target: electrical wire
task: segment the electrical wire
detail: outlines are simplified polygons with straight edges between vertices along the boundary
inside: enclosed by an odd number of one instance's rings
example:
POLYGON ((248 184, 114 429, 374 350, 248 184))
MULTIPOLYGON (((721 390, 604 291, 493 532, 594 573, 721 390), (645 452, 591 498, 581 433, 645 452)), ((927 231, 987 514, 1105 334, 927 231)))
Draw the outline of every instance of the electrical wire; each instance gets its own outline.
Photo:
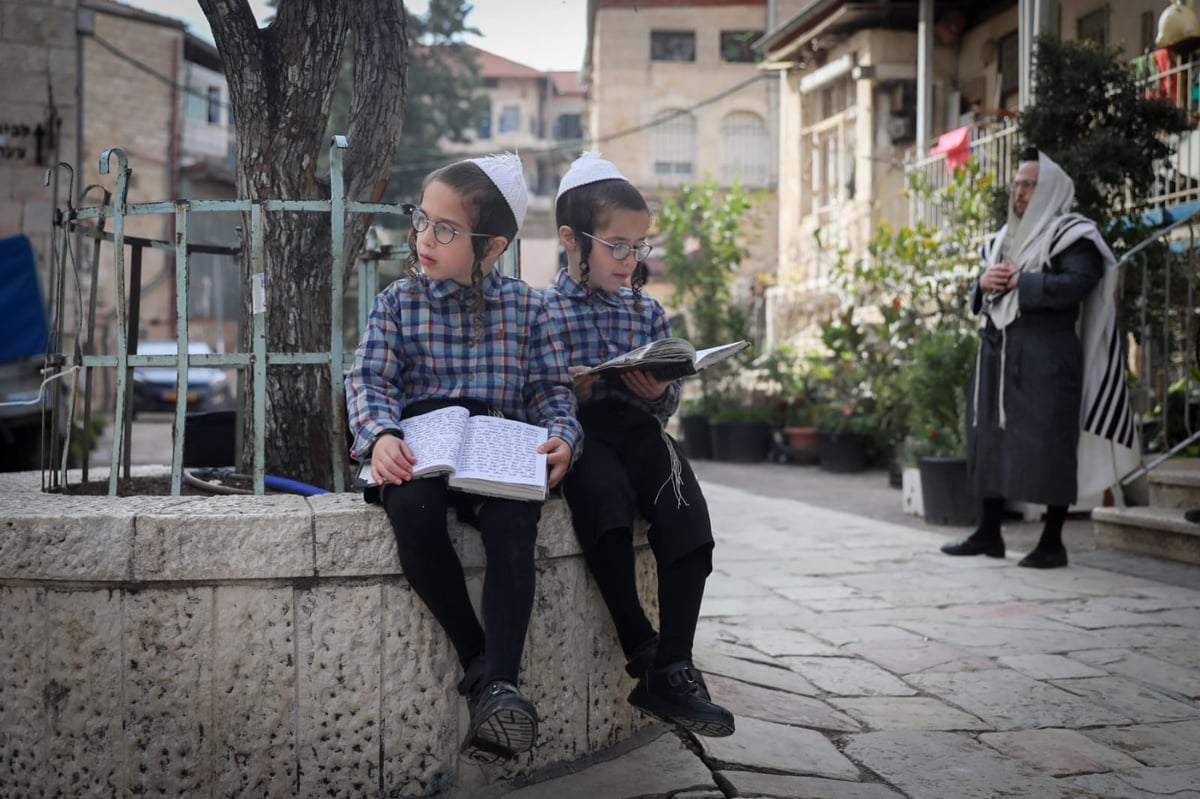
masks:
POLYGON ((37 396, 30 400, 19 400, 0 402, 0 407, 17 406, 30 406, 39 404, 45 402, 45 387, 51 382, 65 377, 79 371, 81 367, 77 364, 64 371, 54 374, 43 380, 39 388, 37 396))

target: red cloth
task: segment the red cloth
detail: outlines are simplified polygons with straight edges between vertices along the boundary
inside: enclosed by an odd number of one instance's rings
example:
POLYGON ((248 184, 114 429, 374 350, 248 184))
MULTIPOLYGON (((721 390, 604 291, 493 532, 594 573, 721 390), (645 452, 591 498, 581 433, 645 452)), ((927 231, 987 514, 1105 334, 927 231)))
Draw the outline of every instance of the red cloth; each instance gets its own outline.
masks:
POLYGON ((951 168, 958 168, 964 166, 970 158, 969 145, 969 127, 965 126, 944 133, 940 136, 937 143, 930 151, 931 155, 945 154, 947 163, 951 168))
POLYGON ((1162 76, 1159 80, 1160 96, 1175 104, 1179 104, 1178 89, 1178 73, 1167 74, 1172 68, 1170 52, 1167 48, 1159 48, 1152 53, 1157 69, 1162 76))

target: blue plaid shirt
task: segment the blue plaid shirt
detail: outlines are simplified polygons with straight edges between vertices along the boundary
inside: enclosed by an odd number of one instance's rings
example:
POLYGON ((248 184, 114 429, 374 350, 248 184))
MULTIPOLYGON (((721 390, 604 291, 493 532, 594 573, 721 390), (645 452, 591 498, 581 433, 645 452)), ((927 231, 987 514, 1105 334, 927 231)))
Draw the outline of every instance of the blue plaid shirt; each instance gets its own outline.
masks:
POLYGON ((464 398, 479 401, 511 418, 546 427, 551 437, 557 436, 571 446, 573 459, 578 457, 582 432, 575 415, 576 402, 562 349, 543 298, 524 282, 492 272, 485 276, 482 287, 485 300, 483 337, 475 339, 476 322, 470 307, 470 291, 452 280, 434 281, 403 278, 392 283, 375 298, 366 329, 345 382, 350 430, 354 435, 350 456, 364 460, 374 438, 385 430, 398 428, 405 407, 410 403, 432 398, 464 398))
MULTIPOLYGON (((641 310, 635 310, 633 292, 624 286, 616 293, 601 291, 593 288, 590 297, 566 270, 560 270, 553 285, 541 292, 565 344, 568 366, 594 366, 645 344, 670 336, 670 328, 665 311, 656 299, 643 295, 641 310)), ((680 394, 680 381, 675 381, 660 400, 653 402, 646 401, 629 392, 619 378, 595 380, 589 403, 612 397, 642 409, 665 424, 678 407, 680 394)))

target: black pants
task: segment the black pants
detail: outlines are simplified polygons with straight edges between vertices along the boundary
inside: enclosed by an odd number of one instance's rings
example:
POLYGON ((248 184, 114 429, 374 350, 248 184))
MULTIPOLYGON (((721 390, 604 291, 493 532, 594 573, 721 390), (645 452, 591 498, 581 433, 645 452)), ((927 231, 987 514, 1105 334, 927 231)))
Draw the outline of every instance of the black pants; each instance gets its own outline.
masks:
POLYGON ((541 503, 483 497, 450 491, 444 478, 425 478, 386 487, 382 500, 396 537, 400 563, 410 585, 444 628, 463 666, 480 653, 485 655, 484 685, 499 679, 517 683, 524 644, 533 605, 535 582, 534 549, 541 503), (448 534, 447 511, 452 507, 480 530, 486 557, 486 566, 482 602, 483 622, 482 626, 469 600, 463 568, 448 534))
POLYGON ((711 572, 712 531, 707 505, 690 465, 679 455, 682 502, 671 485, 671 451, 679 452, 673 440, 663 437, 658 420, 624 403, 609 401, 586 406, 578 414, 586 435, 582 454, 563 482, 563 492, 571 511, 573 525, 589 568, 612 616, 623 648, 628 654, 655 634, 637 595, 631 532, 639 514, 649 522, 649 542, 658 564, 660 611, 660 663, 689 659, 706 576, 711 572))

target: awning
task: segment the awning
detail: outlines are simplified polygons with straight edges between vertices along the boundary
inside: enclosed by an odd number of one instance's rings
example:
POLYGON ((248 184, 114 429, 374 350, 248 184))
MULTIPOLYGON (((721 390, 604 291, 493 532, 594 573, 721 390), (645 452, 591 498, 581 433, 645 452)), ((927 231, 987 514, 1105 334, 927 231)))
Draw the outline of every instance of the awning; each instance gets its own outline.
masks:
POLYGON ((947 163, 952 168, 958 168, 964 166, 969 159, 969 127, 965 126, 944 133, 939 137, 937 143, 930 151, 931 155, 945 154, 947 163))

